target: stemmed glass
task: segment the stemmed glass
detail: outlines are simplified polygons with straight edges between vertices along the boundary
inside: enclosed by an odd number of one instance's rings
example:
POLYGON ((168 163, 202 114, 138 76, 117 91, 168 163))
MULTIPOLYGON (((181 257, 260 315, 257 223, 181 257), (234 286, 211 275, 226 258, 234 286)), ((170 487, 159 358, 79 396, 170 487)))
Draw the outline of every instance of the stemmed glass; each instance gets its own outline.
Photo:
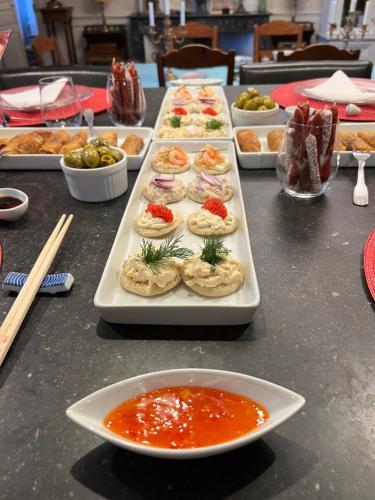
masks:
POLYGON ((39 86, 41 113, 43 122, 50 127, 65 127, 80 126, 82 121, 82 109, 80 101, 77 96, 76 89, 71 78, 66 75, 61 77, 47 77, 39 80, 39 86))

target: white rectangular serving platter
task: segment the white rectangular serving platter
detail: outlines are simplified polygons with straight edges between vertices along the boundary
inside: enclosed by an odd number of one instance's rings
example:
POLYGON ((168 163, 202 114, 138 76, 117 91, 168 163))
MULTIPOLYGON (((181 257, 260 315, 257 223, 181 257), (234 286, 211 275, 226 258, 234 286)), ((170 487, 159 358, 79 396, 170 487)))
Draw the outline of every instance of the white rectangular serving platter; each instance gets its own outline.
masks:
MULTIPOLYGON (((257 169, 276 168, 278 153, 269 151, 267 141, 267 134, 273 130, 280 129, 284 129, 285 125, 268 125, 264 126, 256 126, 234 127, 234 138, 239 165, 245 169, 257 169), (253 130, 257 135, 261 144, 261 152, 250 153, 242 152, 239 146, 237 138, 237 132, 248 129, 253 130)), ((341 122, 339 125, 339 130, 348 130, 356 132, 362 130, 371 131, 375 131, 375 122, 341 122)), ((358 164, 354 158, 352 152, 340 152, 339 167, 356 167, 358 164)), ((366 161, 366 166, 375 166, 375 152, 370 154, 370 158, 366 161)))
MULTIPOLYGON (((226 134, 220 137, 201 137, 179 138, 172 138, 164 139, 159 137, 160 130, 163 126, 163 121, 167 105, 177 88, 175 87, 169 87, 166 92, 162 102, 155 126, 153 136, 153 141, 168 140, 190 141, 199 140, 213 141, 222 140, 233 140, 233 133, 232 122, 227 100, 222 86, 210 86, 222 100, 223 112, 226 122, 226 134)), ((197 94, 199 88, 191 86, 189 89, 193 96, 197 94)))
MULTIPOLYGON (((202 297, 181 283, 174 289, 163 295, 152 297, 142 297, 126 291, 120 286, 120 276, 123 262, 128 256, 136 254, 139 250, 142 237, 135 232, 133 225, 136 215, 146 207, 147 202, 142 193, 143 187, 156 173, 151 167, 151 157, 164 145, 180 144, 191 158, 195 155, 191 152, 202 150, 202 141, 155 141, 151 145, 132 192, 94 298, 94 303, 103 318, 109 322, 127 324, 203 325, 232 325, 249 323, 260 300, 259 290, 251 250, 244 205, 241 190, 234 146, 233 141, 215 141, 215 147, 226 150, 233 167, 226 175, 235 188, 235 192, 231 200, 224 204, 239 218, 239 228, 232 234, 224 237, 226 246, 231 250, 234 257, 241 262, 245 269, 245 283, 239 290, 225 297, 215 298, 202 297)), ((203 238, 191 233, 184 222, 176 233, 183 233, 182 245, 198 252, 203 238)), ((192 212, 197 210, 202 206, 189 198, 167 206, 181 213, 185 221, 192 212)), ((185 183, 193 179, 196 173, 191 169, 177 176, 185 183)))
MULTIPOLYGON (((0 170, 60 170, 60 160, 63 155, 57 154, 19 154, 15 155, 5 155, 0 158, 0 170)), ((94 128, 95 136, 103 133, 116 131, 118 134, 118 146, 120 146, 128 135, 133 134, 143 137, 145 144, 143 149, 139 155, 128 156, 128 170, 139 170, 141 166, 151 141, 153 129, 146 127, 115 127, 111 126, 105 127, 99 126, 94 128)), ((0 129, 0 137, 14 137, 19 134, 25 134, 37 131, 46 131, 57 132, 60 128, 51 127, 49 128, 33 127, 8 127, 0 129)), ((73 135, 82 130, 88 131, 88 127, 65 127, 64 130, 73 135)))

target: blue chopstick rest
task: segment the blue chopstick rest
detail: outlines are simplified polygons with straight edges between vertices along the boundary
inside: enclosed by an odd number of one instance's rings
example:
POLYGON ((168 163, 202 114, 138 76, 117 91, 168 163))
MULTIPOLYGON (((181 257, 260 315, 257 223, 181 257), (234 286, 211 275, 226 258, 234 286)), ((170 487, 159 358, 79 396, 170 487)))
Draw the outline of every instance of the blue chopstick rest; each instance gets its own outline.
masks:
MULTIPOLYGON (((69 291, 74 282, 74 277, 69 273, 55 273, 57 274, 45 275, 38 292, 52 294, 69 291)), ((2 284, 2 290, 19 292, 29 276, 23 273, 13 272, 9 272, 6 276, 2 284)))

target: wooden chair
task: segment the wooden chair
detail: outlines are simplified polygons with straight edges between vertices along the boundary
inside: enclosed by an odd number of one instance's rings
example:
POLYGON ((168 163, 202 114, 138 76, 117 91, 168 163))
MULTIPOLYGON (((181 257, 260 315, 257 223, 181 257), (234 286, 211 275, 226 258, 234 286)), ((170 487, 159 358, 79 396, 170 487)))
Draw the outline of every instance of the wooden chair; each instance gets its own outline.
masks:
POLYGON ((50 53, 52 58, 53 64, 62 65, 64 64, 64 61, 62 53, 57 41, 54 37, 50 37, 43 35, 38 35, 33 38, 32 44, 32 48, 40 66, 45 66, 44 60, 43 56, 47 53, 50 53))
POLYGON ((254 25, 254 54, 253 56, 254 62, 261 62, 263 56, 272 59, 272 50, 262 50, 260 47, 260 37, 275 37, 296 36, 296 48, 301 48, 303 41, 303 27, 302 25, 279 20, 261 25, 254 25))
MULTIPOLYGON (((218 26, 210 26, 202 23, 194 22, 190 22, 185 24, 183 38, 190 39, 207 39, 211 40, 211 48, 217 48, 218 44, 218 26)), ((172 30, 173 36, 177 38, 181 37, 181 27, 173 27, 172 30)), ((172 39, 169 44, 168 50, 170 51, 175 48, 172 39)))
POLYGON ((344 49, 340 49, 332 45, 326 44, 313 44, 302 49, 298 49, 286 56, 282 51, 278 53, 277 61, 280 62, 308 61, 323 60, 358 60, 360 55, 360 50, 348 51, 344 49))
POLYGON ((225 52, 219 49, 212 49, 208 46, 196 44, 191 45, 187 45, 177 50, 173 50, 164 55, 160 52, 157 52, 156 59, 158 71, 159 85, 165 87, 165 76, 164 72, 165 68, 191 69, 200 68, 222 66, 228 66, 227 85, 233 85, 234 69, 235 51, 225 52))

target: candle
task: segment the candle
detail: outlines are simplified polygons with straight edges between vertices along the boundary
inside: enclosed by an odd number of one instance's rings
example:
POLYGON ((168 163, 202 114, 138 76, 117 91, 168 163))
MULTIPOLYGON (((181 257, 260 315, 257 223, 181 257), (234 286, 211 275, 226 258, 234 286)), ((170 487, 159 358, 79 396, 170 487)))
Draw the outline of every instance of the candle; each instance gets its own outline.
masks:
POLYGON ((164 0, 164 10, 165 15, 169 16, 170 14, 170 4, 169 0, 164 0))
POLYGON ((185 0, 181 0, 180 5, 180 25, 184 26, 186 24, 185 11, 185 0))
POLYGON ((335 0, 333 0, 330 6, 329 15, 329 22, 330 24, 334 24, 335 23, 336 15, 336 11, 337 1, 335 0))
POLYGON ((154 6, 153 2, 149 2, 148 4, 149 18, 149 23, 150 27, 155 27, 155 21, 154 10, 154 6))
POLYGON ((368 25, 370 21, 370 0, 369 0, 366 2, 365 9, 363 19, 363 25, 368 25))
POLYGON ((355 12, 356 8, 356 6, 357 0, 351 0, 349 11, 350 12, 355 12))

